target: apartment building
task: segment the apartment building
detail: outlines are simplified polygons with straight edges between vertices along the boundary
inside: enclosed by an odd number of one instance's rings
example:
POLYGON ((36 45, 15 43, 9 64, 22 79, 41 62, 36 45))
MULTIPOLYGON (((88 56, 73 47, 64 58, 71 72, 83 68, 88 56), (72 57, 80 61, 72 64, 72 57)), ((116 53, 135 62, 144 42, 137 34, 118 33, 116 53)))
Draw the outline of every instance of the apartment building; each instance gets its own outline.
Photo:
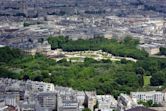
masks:
POLYGON ((155 103, 161 103, 166 100, 164 100, 165 94, 164 93, 155 91, 150 91, 148 92, 131 92, 131 94, 130 94, 132 98, 136 99, 137 101, 141 101, 139 100, 144 101, 152 100, 154 104, 155 103))
POLYGON ((54 92, 43 92, 39 93, 37 98, 39 105, 39 107, 43 107, 42 108, 47 110, 45 111, 51 111, 55 109, 56 109, 57 104, 56 106, 57 102, 57 94, 54 92))
POLYGON ((131 98, 131 97, 126 94, 120 94, 120 96, 118 98, 117 110, 120 111, 124 111, 135 107, 138 106, 137 101, 136 100, 131 98))
POLYGON ((117 100, 115 100, 115 98, 111 95, 98 95, 96 96, 98 104, 98 108, 94 110, 97 111, 111 111, 115 109, 116 109, 117 105, 117 100))

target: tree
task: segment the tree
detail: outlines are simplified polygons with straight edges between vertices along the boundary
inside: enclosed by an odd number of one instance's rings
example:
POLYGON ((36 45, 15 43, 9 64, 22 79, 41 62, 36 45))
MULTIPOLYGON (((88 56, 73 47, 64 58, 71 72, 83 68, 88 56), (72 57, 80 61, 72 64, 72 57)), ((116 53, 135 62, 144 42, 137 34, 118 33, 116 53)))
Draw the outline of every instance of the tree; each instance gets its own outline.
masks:
POLYGON ((148 100, 147 102, 147 106, 150 107, 154 106, 153 105, 153 101, 152 100, 148 100))
POLYGON ((121 62, 123 64, 127 64, 129 62, 125 59, 121 59, 120 63, 121 62))
POLYGON ((157 103, 155 103, 151 106, 154 107, 162 107, 162 105, 157 103))
POLYGON ((153 74, 151 80, 150 81, 152 86, 156 86, 163 85, 165 81, 165 74, 164 73, 166 72, 156 72, 158 73, 153 74))
POLYGON ((124 42, 126 45, 134 46, 138 44, 139 42, 139 40, 134 39, 130 36, 126 36, 128 37, 125 37, 124 42))
POLYGON ((23 78, 24 81, 26 81, 30 79, 28 75, 24 75, 23 78))
POLYGON ((126 56, 130 56, 138 58, 144 57, 146 58, 140 59, 136 62, 129 62, 123 61, 119 62, 111 62, 106 60, 97 61, 90 58, 85 58, 85 62, 81 63, 74 63, 68 62, 64 59, 58 62, 52 59, 50 59, 43 55, 38 54, 33 57, 28 55, 22 56, 19 51, 19 50, 7 47, 0 49, 0 77, 7 77, 19 79, 23 79, 24 73, 25 71, 28 77, 25 76, 24 79, 28 79, 29 78, 33 80, 40 81, 51 82, 57 85, 63 86, 72 87, 77 90, 84 90, 89 91, 96 90, 97 94, 111 94, 117 97, 121 93, 128 93, 131 91, 135 91, 139 88, 143 86, 143 74, 149 73, 152 77, 151 84, 155 86, 162 85, 166 85, 166 73, 165 75, 166 69, 166 59, 158 58, 147 57, 144 55, 145 53, 127 45, 122 42, 120 43, 116 41, 108 40, 104 38, 97 38, 86 40, 82 40, 72 41, 62 37, 63 38, 59 37, 52 41, 58 41, 57 47, 61 48, 61 47, 67 51, 88 50, 96 50, 101 49, 107 52, 115 54, 113 55, 126 56), (21 72, 17 71, 21 69, 21 72))
POLYGON ((21 57, 22 57, 21 51, 18 49, 7 47, 2 47, 4 48, 0 48, 0 62, 7 62, 7 63, 14 59, 21 57))
POLYGON ((92 111, 88 108, 86 108, 81 111, 92 111))
POLYGON ((138 103, 138 104, 142 104, 147 107, 152 107, 153 105, 153 101, 152 100, 144 101, 140 100, 138 103))
POLYGON ((136 70, 136 74, 139 74, 143 76, 145 72, 145 71, 142 67, 138 67, 136 70))
POLYGON ((88 64, 94 63, 97 63, 98 61, 94 59, 90 58, 86 58, 85 57, 84 62, 88 64))
POLYGON ((166 55, 166 48, 161 47, 160 50, 160 54, 162 55, 166 55))
POLYGON ((145 71, 142 67, 138 67, 137 69, 136 67, 136 72, 138 79, 139 84, 142 88, 144 84, 144 75, 145 71))
POLYGON ((43 81, 43 76, 39 75, 35 77, 34 80, 35 81, 43 81))
POLYGON ((138 76, 138 81, 140 86, 143 87, 144 85, 144 80, 143 76, 139 75, 138 76))

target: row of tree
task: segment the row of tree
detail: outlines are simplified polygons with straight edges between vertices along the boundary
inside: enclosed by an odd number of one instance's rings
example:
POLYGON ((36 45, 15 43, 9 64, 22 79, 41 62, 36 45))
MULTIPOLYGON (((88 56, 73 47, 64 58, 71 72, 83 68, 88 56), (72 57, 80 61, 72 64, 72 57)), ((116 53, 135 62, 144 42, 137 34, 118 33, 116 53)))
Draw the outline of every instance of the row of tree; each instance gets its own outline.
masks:
POLYGON ((162 47, 160 49, 160 55, 165 55, 166 57, 166 48, 162 47))
POLYGON ((14 59, 17 58, 21 57, 22 55, 20 50, 18 49, 6 47, 2 47, 4 48, 0 48, 0 62, 9 62, 14 59))

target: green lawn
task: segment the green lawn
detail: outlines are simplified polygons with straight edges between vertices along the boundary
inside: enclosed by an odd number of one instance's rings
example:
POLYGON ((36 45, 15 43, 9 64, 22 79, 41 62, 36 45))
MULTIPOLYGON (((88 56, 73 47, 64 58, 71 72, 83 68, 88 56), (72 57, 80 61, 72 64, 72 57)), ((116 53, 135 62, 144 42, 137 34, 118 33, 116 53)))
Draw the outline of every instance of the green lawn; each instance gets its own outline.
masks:
POLYGON ((150 85, 150 80, 151 76, 144 76, 144 86, 146 86, 150 85))

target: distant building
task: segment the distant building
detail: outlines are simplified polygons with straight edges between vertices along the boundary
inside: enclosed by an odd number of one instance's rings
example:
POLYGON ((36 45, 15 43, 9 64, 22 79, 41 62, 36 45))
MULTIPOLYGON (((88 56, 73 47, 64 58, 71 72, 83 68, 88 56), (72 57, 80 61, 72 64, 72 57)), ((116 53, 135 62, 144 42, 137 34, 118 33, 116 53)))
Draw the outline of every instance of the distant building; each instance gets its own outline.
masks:
POLYGON ((28 85, 32 87, 32 89, 42 91, 54 91, 55 89, 54 84, 50 83, 39 82, 33 81, 28 80, 26 83, 28 85))
POLYGON ((44 43, 38 43, 37 46, 35 46, 31 48, 26 48, 22 50, 27 54, 31 55, 35 55, 37 53, 47 54, 50 50, 51 52, 51 45, 46 41, 42 42, 44 43))
POLYGON ((79 110, 82 111, 83 108, 84 110, 84 106, 83 106, 85 102, 85 93, 82 91, 77 91, 77 95, 76 93, 78 103, 79 105, 79 110))
POLYGON ((110 33, 106 33, 104 34, 104 38, 111 39, 112 39, 112 35, 113 36, 111 33, 110 31, 110 33))
POLYGON ((93 111, 94 107, 96 104, 96 92, 85 92, 85 103, 90 110, 93 111))
POLYGON ((131 97, 137 100, 137 101, 141 101, 139 100, 144 101, 152 100, 154 104, 155 103, 159 103, 158 104, 163 102, 164 100, 165 94, 161 92, 151 91, 147 92, 131 92, 131 97))
POLYGON ((19 105, 20 111, 36 111, 36 103, 33 101, 21 101, 19 105))
POLYGON ((41 108, 42 106, 43 111, 45 109, 47 111, 51 111, 55 109, 56 109, 57 103, 57 94, 54 92, 41 92, 40 94, 39 92, 37 99, 40 106, 41 108))
POLYGON ((7 96, 6 94, 5 100, 5 104, 11 106, 16 107, 18 105, 19 99, 19 95, 17 94, 8 94, 7 96))
POLYGON ((7 110, 8 106, 6 104, 5 106, 5 101, 2 99, 0 99, 0 111, 9 111, 7 110))
POLYGON ((160 51, 159 47, 155 45, 149 44, 142 44, 144 45, 139 45, 139 49, 143 49, 144 50, 149 54, 151 55, 158 54, 160 51))
POLYGON ((47 52, 51 51, 51 45, 46 41, 44 41, 44 42, 38 45, 37 47, 37 51, 38 53, 47 54, 47 52))
POLYGON ((120 111, 126 111, 127 110, 135 107, 138 106, 137 103, 137 101, 133 99, 129 96, 125 94, 120 94, 119 98, 118 96, 118 101, 117 110, 120 111))
POLYGON ((24 49, 24 53, 28 55, 33 55, 34 56, 36 54, 37 50, 38 49, 34 48, 32 49, 24 49))
POLYGON ((111 111, 117 108, 117 102, 113 96, 111 95, 97 95, 96 98, 97 98, 97 102, 98 108, 94 110, 97 111, 111 111))
POLYGON ((76 98, 76 95, 62 95, 64 96, 60 95, 62 96, 58 96, 58 111, 79 111, 79 105, 76 98))

